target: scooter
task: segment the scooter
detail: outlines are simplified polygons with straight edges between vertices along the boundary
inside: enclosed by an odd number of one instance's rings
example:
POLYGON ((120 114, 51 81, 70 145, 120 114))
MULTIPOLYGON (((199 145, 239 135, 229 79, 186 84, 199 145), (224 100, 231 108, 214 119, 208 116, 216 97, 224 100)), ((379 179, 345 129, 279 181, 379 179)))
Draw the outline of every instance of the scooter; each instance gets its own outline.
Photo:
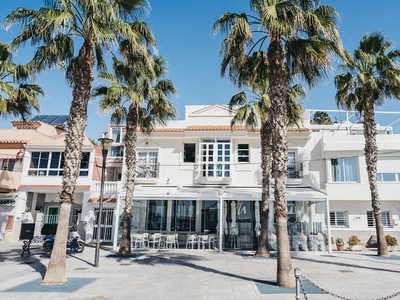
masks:
MULTIPOLYGON (((85 247, 84 242, 81 238, 74 225, 70 230, 68 237, 66 248, 70 249, 74 238, 78 239, 77 240, 76 249, 76 253, 82 253, 85 247)), ((53 250, 55 236, 53 235, 45 235, 45 240, 43 245, 43 249, 45 252, 49 252, 53 250)))

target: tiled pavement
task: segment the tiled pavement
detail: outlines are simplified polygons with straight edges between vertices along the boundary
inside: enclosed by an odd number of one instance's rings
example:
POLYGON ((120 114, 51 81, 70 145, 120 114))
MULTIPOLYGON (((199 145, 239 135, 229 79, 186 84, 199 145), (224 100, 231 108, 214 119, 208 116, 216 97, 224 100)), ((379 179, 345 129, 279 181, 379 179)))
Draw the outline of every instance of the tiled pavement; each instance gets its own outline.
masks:
MULTIPOLYGON (((229 252, 219 253, 197 251, 139 252, 128 258, 120 258, 109 248, 101 248, 99 267, 93 267, 95 248, 87 246, 83 253, 67 257, 67 275, 70 281, 63 285, 49 287, 41 286, 40 281, 44 275, 50 256, 40 248, 41 244, 34 244, 30 256, 21 257, 21 243, 4 244, 0 242, 0 299, 137 299, 183 299, 228 299, 250 300, 255 299, 295 299, 295 289, 285 289, 275 286, 276 278, 276 258, 274 254, 269 258, 257 258, 248 253, 229 252)), ((374 251, 355 252, 346 251, 329 254, 320 252, 292 253, 292 266, 300 268, 305 279, 301 280, 306 296, 302 292, 301 299, 357 299, 372 299, 383 298, 400 292, 400 253, 395 252, 388 258, 377 257, 374 251)), ((393 298, 400 299, 400 295, 393 298)))

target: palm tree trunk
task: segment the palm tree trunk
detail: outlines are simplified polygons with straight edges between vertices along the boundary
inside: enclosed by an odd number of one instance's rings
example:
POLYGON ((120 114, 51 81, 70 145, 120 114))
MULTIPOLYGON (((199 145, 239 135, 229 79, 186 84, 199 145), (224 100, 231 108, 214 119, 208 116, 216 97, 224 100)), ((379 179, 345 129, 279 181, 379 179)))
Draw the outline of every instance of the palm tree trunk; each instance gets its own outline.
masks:
POLYGON ((271 160, 271 135, 270 120, 262 121, 260 134, 261 138, 262 176, 262 196, 260 216, 260 221, 261 225, 259 241, 258 248, 255 256, 270 257, 268 241, 269 221, 269 199, 270 197, 269 192, 270 182, 271 160))
POLYGON ((365 90, 365 99, 369 99, 365 108, 364 109, 364 130, 365 146, 364 151, 371 196, 372 208, 376 226, 377 244, 378 256, 389 256, 389 252, 387 246, 382 222, 381 205, 376 179, 377 173, 377 161, 378 149, 376 139, 377 132, 374 111, 374 102, 372 96, 372 86, 367 86, 365 90))
POLYGON ((74 84, 73 95, 69 116, 67 121, 68 127, 68 132, 65 139, 66 146, 64 155, 63 182, 62 192, 59 195, 61 203, 60 213, 54 245, 50 258, 49 265, 41 285, 55 285, 64 283, 68 281, 66 274, 66 247, 71 203, 74 203, 76 182, 78 177, 82 152, 82 147, 87 118, 87 109, 91 91, 91 85, 94 79, 93 71, 94 63, 94 45, 93 41, 85 41, 79 52, 73 77, 74 84))
POLYGON ((290 288, 295 286, 295 280, 292 268, 287 226, 286 180, 287 174, 287 154, 288 150, 287 141, 287 129, 288 123, 286 101, 286 84, 287 76, 284 63, 284 50, 279 36, 272 35, 268 50, 268 54, 270 89, 272 132, 273 136, 272 143, 272 153, 273 157, 272 168, 272 173, 275 183, 274 198, 275 220, 277 227, 277 285, 281 287, 286 287, 290 288))
POLYGON ((120 255, 127 256, 131 255, 131 219, 133 215, 132 210, 133 206, 134 190, 135 177, 136 165, 136 146, 137 136, 138 112, 138 106, 132 103, 129 108, 129 111, 126 120, 125 150, 126 164, 127 168, 126 177, 126 193, 124 213, 124 221, 120 245, 118 254, 120 255))

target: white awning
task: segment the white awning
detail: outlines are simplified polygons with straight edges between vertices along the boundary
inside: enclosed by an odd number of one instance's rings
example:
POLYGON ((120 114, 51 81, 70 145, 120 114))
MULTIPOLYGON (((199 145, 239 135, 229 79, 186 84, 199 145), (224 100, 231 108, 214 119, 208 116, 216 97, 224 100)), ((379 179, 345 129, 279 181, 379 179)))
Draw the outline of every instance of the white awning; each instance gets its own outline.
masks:
MULTIPOLYGON (((201 187, 197 186, 191 187, 181 187, 173 186, 169 187, 145 186, 136 186, 134 192, 134 199, 139 200, 219 200, 221 196, 225 200, 257 201, 261 201, 261 187, 251 187, 247 188, 239 187, 201 187)), ((327 196, 325 192, 309 187, 287 187, 287 193, 286 195, 287 201, 314 201, 312 202, 326 201, 327 196)), ((270 200, 274 201, 273 188, 270 191, 270 200)))
POLYGON ((0 159, 6 159, 15 158, 17 157, 17 153, 22 150, 20 149, 0 149, 0 159))

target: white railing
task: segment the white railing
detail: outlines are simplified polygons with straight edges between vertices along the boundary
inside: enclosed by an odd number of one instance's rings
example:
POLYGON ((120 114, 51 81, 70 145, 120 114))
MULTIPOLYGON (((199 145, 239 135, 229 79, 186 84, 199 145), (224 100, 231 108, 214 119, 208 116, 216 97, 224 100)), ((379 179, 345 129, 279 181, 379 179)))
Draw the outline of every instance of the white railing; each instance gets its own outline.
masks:
MULTIPOLYGON (((104 195, 112 195, 117 193, 118 189, 118 182, 104 182, 104 195)), ((96 182, 95 185, 94 195, 99 196, 100 196, 101 184, 101 182, 96 182)))
POLYGON ((51 224, 57 224, 58 222, 58 215, 46 215, 46 222, 44 223, 51 224))

